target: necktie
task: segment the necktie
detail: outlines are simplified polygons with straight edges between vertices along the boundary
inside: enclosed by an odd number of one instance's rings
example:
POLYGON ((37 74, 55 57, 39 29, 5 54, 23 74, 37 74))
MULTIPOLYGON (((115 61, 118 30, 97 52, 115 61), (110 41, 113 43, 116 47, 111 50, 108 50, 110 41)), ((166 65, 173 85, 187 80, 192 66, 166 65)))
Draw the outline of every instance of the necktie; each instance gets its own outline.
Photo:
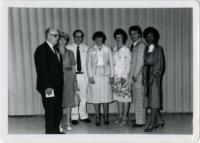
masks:
POLYGON ((133 51, 134 45, 132 43, 130 51, 132 52, 133 51))
POLYGON ((77 57, 77 71, 80 72, 81 72, 82 68, 81 67, 81 60, 80 53, 79 46, 77 46, 77 53, 76 51, 77 57))

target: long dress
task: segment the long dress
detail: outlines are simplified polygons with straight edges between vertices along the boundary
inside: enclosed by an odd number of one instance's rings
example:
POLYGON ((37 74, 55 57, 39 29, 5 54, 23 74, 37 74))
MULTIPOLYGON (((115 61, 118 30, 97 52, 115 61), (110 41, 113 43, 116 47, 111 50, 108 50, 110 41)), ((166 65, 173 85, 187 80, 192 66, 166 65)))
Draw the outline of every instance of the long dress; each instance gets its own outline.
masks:
POLYGON ((131 84, 128 78, 128 77, 130 70, 131 58, 131 54, 129 48, 125 46, 122 46, 118 52, 117 48, 116 46, 113 50, 114 68, 114 75, 115 79, 113 84, 112 87, 114 98, 114 100, 122 102, 130 102, 132 101, 131 92, 131 84), (122 78, 126 79, 126 82, 122 83, 121 81, 121 77, 122 78))
POLYGON ((89 49, 87 58, 87 69, 88 77, 93 77, 95 81, 95 84, 93 84, 89 82, 87 88, 87 102, 90 103, 108 103, 113 101, 113 98, 111 85, 109 82, 109 80, 111 76, 111 74, 110 74, 113 68, 112 57, 112 53, 110 48, 105 46, 104 45, 101 51, 98 50, 98 49, 95 44, 95 46, 89 49), (98 57, 101 56, 103 57, 98 57))
POLYGON ((64 80, 63 97, 63 107, 71 107, 69 108, 75 107, 75 101, 73 100, 75 100, 74 96, 75 98, 75 82, 76 76, 74 70, 73 72, 73 67, 76 63, 75 64, 75 59, 74 55, 72 51, 67 49, 63 55, 62 54, 63 60, 63 66, 64 76, 64 80))
POLYGON ((164 56, 163 51, 161 47, 157 45, 152 46, 154 47, 153 51, 149 52, 149 47, 146 47, 144 55, 144 64, 143 73, 143 77, 145 92, 144 107, 149 108, 157 108, 162 109, 162 78, 164 71, 164 56), (153 79, 152 82, 151 81, 150 83, 151 79, 153 79))

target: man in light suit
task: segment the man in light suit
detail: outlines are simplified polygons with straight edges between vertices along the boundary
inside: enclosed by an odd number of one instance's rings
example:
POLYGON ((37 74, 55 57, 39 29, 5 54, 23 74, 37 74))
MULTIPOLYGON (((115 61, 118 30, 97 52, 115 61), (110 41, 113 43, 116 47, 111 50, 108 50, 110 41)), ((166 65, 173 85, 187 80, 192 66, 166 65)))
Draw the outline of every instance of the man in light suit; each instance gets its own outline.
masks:
POLYGON ((132 87, 132 93, 134 105, 135 115, 135 120, 133 126, 134 127, 140 127, 145 125, 146 123, 146 110, 143 106, 144 98, 144 88, 142 84, 142 77, 143 61, 144 52, 146 45, 141 38, 142 36, 142 32, 140 27, 136 25, 135 26, 131 26, 129 29, 129 34, 130 38, 132 41, 133 42, 131 46, 131 59, 132 57, 131 64, 130 77, 134 83, 132 87))
POLYGON ((41 95, 42 97, 42 101, 45 112, 45 128, 46 134, 65 134, 61 132, 59 132, 59 126, 62 116, 63 112, 62 107, 62 101, 63 79, 63 71, 62 58, 57 52, 55 48, 55 46, 57 43, 59 38, 59 34, 57 30, 53 28, 47 28, 45 32, 45 36, 46 40, 43 44, 39 45, 36 50, 34 56, 37 75, 37 89, 41 95))
POLYGON ((71 116, 72 124, 76 125, 77 123, 78 125, 78 120, 80 117, 80 121, 82 121, 88 123, 92 121, 88 118, 88 115, 86 107, 86 89, 88 81, 88 79, 86 71, 86 59, 88 48, 89 47, 84 44, 83 43, 84 33, 80 30, 78 29, 73 32, 74 43, 66 47, 68 49, 72 50, 74 53, 76 61, 76 70, 77 80, 78 86, 80 90, 80 104, 74 108, 72 108, 71 116))

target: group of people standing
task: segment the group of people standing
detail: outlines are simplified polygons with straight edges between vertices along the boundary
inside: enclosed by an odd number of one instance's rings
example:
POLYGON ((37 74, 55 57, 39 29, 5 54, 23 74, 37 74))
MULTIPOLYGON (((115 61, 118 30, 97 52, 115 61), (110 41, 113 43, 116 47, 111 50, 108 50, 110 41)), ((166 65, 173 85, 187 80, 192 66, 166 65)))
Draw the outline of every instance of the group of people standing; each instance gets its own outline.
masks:
POLYGON ((98 31, 93 34, 92 39, 94 41, 94 45, 90 49, 87 45, 83 44, 84 34, 81 30, 78 29, 73 32, 73 37, 74 43, 68 45, 70 38, 68 34, 54 28, 47 28, 45 32, 46 41, 37 48, 34 55, 37 75, 37 89, 42 96, 42 100, 45 111, 45 124, 46 134, 62 134, 63 129, 66 130, 71 130, 72 128, 71 124, 76 125, 79 120, 88 123, 92 122, 88 117, 86 106, 87 102, 93 104, 96 118, 95 124, 100 127, 101 123, 101 103, 103 106, 103 120, 105 125, 109 125, 109 103, 116 101, 118 110, 118 117, 115 122, 121 126, 126 125, 128 121, 128 116, 131 102, 134 102, 134 109, 135 117, 133 120, 133 127, 141 127, 146 125, 145 132, 150 132, 160 126, 164 126, 164 121, 161 115, 160 111, 162 108, 162 88, 161 84, 164 71, 164 56, 162 48, 158 45, 159 33, 155 28, 151 27, 146 28, 143 33, 139 26, 135 25, 130 27, 128 32, 132 43, 129 49, 126 44, 128 36, 124 30, 120 28, 115 30, 113 36, 116 42, 116 46, 113 49, 105 45, 106 39, 107 38, 104 32, 98 31), (146 113, 147 109, 151 109, 149 120, 146 122, 146 113), (63 117, 63 109, 66 114, 63 117), (143 36, 145 40, 144 42, 142 36, 143 36))

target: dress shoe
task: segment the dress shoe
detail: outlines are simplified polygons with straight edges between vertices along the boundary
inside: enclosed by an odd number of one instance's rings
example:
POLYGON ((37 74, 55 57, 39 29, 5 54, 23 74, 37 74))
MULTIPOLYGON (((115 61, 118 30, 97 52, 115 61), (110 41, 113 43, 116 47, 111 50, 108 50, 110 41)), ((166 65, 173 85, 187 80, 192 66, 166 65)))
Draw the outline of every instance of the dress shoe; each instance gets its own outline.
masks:
POLYGON ((151 126, 153 127, 148 127, 144 129, 144 132, 151 132, 155 130, 156 130, 155 126, 151 126))
POLYGON ((86 123, 90 123, 92 121, 88 118, 84 119, 80 119, 80 121, 82 121, 86 123))
POLYGON ((156 124, 154 128, 157 129, 155 128, 162 127, 163 128, 165 123, 163 120, 161 123, 156 124))
POLYGON ((106 125, 110 124, 109 123, 108 117, 104 117, 104 124, 106 125))
POLYGON ((96 124, 95 122, 96 126, 100 126, 101 121, 100 117, 96 117, 96 124))
POLYGON ((142 127, 146 125, 144 124, 136 124, 136 123, 131 126, 133 127, 142 127))
POLYGON ((121 122, 122 118, 121 116, 119 117, 118 118, 115 122, 117 124, 119 124, 121 122))
POLYGON ((96 124, 96 126, 100 126, 100 122, 96 122, 95 126, 96 124))
POLYGON ((71 131, 72 130, 71 123, 67 123, 66 131, 67 129, 67 131, 71 131))
POLYGON ((126 117, 122 117, 122 119, 120 123, 118 124, 121 126, 123 126, 127 124, 128 120, 128 118, 126 117))
POLYGON ((59 129, 58 130, 50 131, 46 131, 45 135, 46 134, 66 134, 63 132, 58 131, 59 129))
POLYGON ((56 134, 66 134, 63 132, 59 132, 61 131, 54 133, 56 134))
POLYGON ((78 124, 78 120, 73 120, 70 122, 74 125, 77 125, 78 124))
POLYGON ((146 128, 145 127, 144 132, 152 132, 154 128, 152 127, 150 128, 146 128))
POLYGON ((61 132, 59 126, 58 129, 57 128, 54 132, 54 134, 65 134, 62 130, 61 132))
POLYGON ((134 119, 130 121, 134 124, 136 123, 136 120, 134 119))
POLYGON ((54 132, 50 132, 46 131, 45 134, 56 134, 54 132))

